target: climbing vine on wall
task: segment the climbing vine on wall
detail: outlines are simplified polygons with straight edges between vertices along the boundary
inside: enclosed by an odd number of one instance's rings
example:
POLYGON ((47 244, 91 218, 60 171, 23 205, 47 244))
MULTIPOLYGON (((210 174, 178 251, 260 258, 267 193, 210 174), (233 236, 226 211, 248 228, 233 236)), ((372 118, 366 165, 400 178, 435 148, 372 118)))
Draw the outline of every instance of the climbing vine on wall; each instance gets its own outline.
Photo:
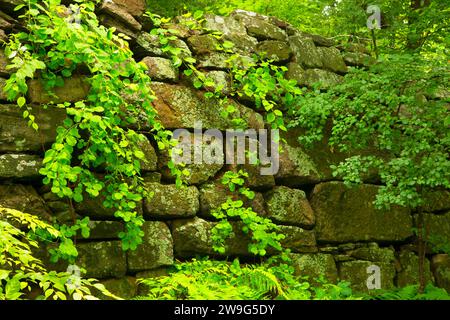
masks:
MULTIPOLYGON (((15 10, 25 10, 21 18, 27 20, 26 31, 12 35, 5 51, 11 60, 10 69, 14 70, 5 87, 8 99, 17 101, 17 105, 24 110, 23 115, 34 129, 39 129, 34 116, 26 105, 27 80, 39 77, 48 93, 56 87, 64 85, 64 81, 81 70, 89 70, 85 80, 91 89, 85 100, 72 103, 68 102, 60 103, 56 107, 66 110, 67 117, 62 126, 58 127, 56 141, 45 154, 44 166, 39 172, 45 176, 44 183, 50 185, 52 192, 71 201, 80 202, 87 196, 104 198, 103 206, 114 209, 116 217, 123 219, 126 229, 120 235, 124 250, 135 249, 142 241, 143 232, 140 228, 145 220, 136 210, 138 204, 148 193, 140 175, 141 163, 146 160, 140 146, 146 137, 140 131, 146 131, 152 134, 160 149, 170 148, 170 135, 156 119, 156 113, 151 104, 154 97, 149 85, 150 81, 144 65, 136 62, 125 38, 100 25, 94 12, 96 1, 78 1, 70 6, 70 12, 57 0, 30 0, 27 4, 18 6, 15 10), (103 174, 92 173, 92 167, 103 174), (136 121, 144 116, 143 124, 136 121)), ((178 169, 173 165, 172 170, 176 178, 180 175, 178 169)))

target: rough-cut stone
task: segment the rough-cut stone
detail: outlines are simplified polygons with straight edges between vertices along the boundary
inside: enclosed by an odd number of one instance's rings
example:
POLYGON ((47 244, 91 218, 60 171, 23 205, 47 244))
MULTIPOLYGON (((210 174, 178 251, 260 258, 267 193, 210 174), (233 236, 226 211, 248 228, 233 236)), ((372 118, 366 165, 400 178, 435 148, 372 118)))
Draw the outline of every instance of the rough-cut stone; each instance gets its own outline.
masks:
POLYGON ((321 180, 321 176, 315 162, 311 158, 311 157, 300 148, 291 144, 286 144, 282 143, 282 151, 280 154, 280 165, 278 173, 275 176, 276 179, 280 180, 284 183, 291 185, 299 185, 317 183, 321 180))
POLYGON ((102 25, 107 26, 105 27, 110 28, 114 27, 116 29, 116 33, 121 33, 129 37, 134 40, 138 37, 138 32, 129 27, 128 25, 108 15, 104 14, 100 14, 99 13, 98 18, 102 25))
MULTIPOLYGON (((170 53, 164 52, 158 36, 145 32, 142 32, 137 35, 136 42, 135 54, 142 57, 149 56, 155 56, 167 58, 171 58, 170 53)), ((182 50, 179 56, 182 58, 191 57, 192 53, 189 48, 187 44, 182 40, 177 38, 173 40, 169 41, 169 44, 174 47, 182 50)))
POLYGON ((228 187, 223 185, 220 181, 215 181, 213 182, 209 182, 205 184, 200 187, 200 211, 199 215, 206 218, 211 219, 213 218, 212 213, 211 215, 212 210, 219 208, 222 204, 226 202, 227 198, 230 197, 234 200, 242 200, 245 207, 250 207, 257 213, 261 215, 265 215, 265 210, 264 199, 261 193, 255 193, 255 199, 250 200, 243 196, 239 196, 236 192, 229 191, 228 187))
POLYGON ((324 68, 337 73, 346 73, 347 71, 347 66, 346 66, 342 57, 339 50, 335 48, 327 47, 318 47, 317 49, 319 53, 324 68))
POLYGON ((174 185, 164 185, 156 183, 152 183, 145 185, 152 194, 153 195, 144 201, 144 212, 145 216, 152 219, 157 218, 168 219, 194 217, 199 210, 199 192, 197 188, 193 186, 179 188, 174 185))
POLYGON ((329 282, 336 283, 338 278, 336 265, 332 255, 319 253, 320 254, 291 254, 292 264, 294 268, 296 275, 303 277, 307 277, 308 281, 312 282, 313 284, 318 282, 318 280, 322 277, 329 282))
POLYGON ((125 276, 127 270, 126 259, 126 255, 122 248, 120 241, 109 241, 105 242, 97 242, 77 244, 77 249, 79 253, 77 264, 78 266, 87 270, 86 277, 91 277, 99 279, 112 278, 116 277, 119 278, 125 276))
POLYGON ((1 9, 9 12, 13 11, 16 6, 23 3, 23 0, 0 0, 0 7, 1 9))
POLYGON ((424 196, 424 199, 425 203, 422 207, 422 210, 426 212, 439 212, 443 211, 450 210, 450 191, 446 190, 439 190, 441 191, 436 191, 428 193, 424 196))
MULTIPOLYGON (((419 282, 419 258, 414 252, 406 250, 402 250, 399 255, 399 261, 401 268, 397 275, 397 287, 404 287, 410 285, 417 285, 419 282)), ((425 266, 424 264, 425 272, 425 282, 426 284, 434 282, 433 276, 430 267, 430 261, 425 258, 425 266)))
POLYGON ((360 67, 369 66, 376 62, 376 60, 369 55, 361 53, 351 52, 345 52, 343 56, 344 61, 346 65, 351 66, 358 66, 360 67))
POLYGON ((154 171, 157 169, 157 164, 158 160, 157 155, 155 150, 148 139, 146 138, 141 142, 139 144, 140 148, 143 153, 144 153, 145 159, 144 161, 141 161, 141 169, 143 172, 154 171))
POLYGON ((13 184, 14 185, 0 185, 0 206, 13 209, 38 216, 46 221, 50 221, 51 217, 51 214, 42 198, 40 197, 32 186, 29 186, 13 184))
POLYGON ((142 29, 142 25, 134 18, 132 14, 130 14, 126 7, 121 6, 111 1, 103 1, 99 9, 100 11, 105 12, 111 16, 125 24, 131 28, 136 31, 140 31, 142 29))
POLYGON ((450 256, 447 254, 439 254, 432 257, 431 267, 433 271, 436 281, 436 285, 441 288, 443 288, 448 292, 450 292, 450 256))
POLYGON ((254 37, 260 40, 279 40, 281 41, 286 40, 286 35, 285 31, 273 24, 267 19, 258 19, 258 17, 250 16, 246 13, 240 12, 234 12, 233 17, 237 20, 243 22, 246 26, 249 35, 254 37))
POLYGON ((215 16, 217 15, 205 14, 205 20, 204 27, 209 30, 214 31, 220 31, 223 35, 238 34, 246 34, 246 30, 245 25, 232 17, 228 16, 229 17, 215 16))
POLYGON ((304 74, 303 83, 299 83, 308 87, 312 87, 317 84, 319 88, 323 90, 327 90, 338 84, 342 83, 343 77, 335 73, 326 70, 318 69, 307 69, 304 74))
POLYGON ((301 35, 304 37, 312 39, 315 45, 323 47, 331 47, 335 45, 335 41, 332 39, 324 37, 319 35, 306 33, 305 32, 301 32, 301 35))
POLYGON ((174 82, 178 80, 179 74, 178 69, 174 67, 172 61, 168 59, 157 57, 145 57, 142 61, 148 68, 148 74, 152 80, 157 81, 172 81, 174 82))
POLYGON ((307 68, 321 68, 323 65, 321 57, 318 50, 311 39, 306 38, 299 36, 290 36, 289 40, 296 62, 301 65, 307 68))
POLYGON ((119 239, 119 233, 124 231, 124 227, 123 223, 116 221, 97 221, 91 220, 89 223, 90 233, 89 240, 112 240, 119 239))
POLYGON ((76 102, 82 100, 86 98, 90 90, 90 86, 86 81, 85 77, 81 76, 75 76, 73 77, 64 79, 64 85, 61 87, 56 87, 52 89, 55 96, 48 94, 43 85, 40 79, 35 79, 28 81, 28 96, 31 103, 42 104, 70 102, 76 102))
POLYGON ((222 94, 226 95, 230 94, 231 90, 231 86, 230 82, 231 80, 229 74, 223 71, 208 71, 210 72, 205 72, 206 78, 211 80, 215 83, 213 87, 208 87, 205 89, 212 91, 214 91, 219 88, 223 88, 221 90, 222 94))
POLYGON ((283 186, 276 187, 265 196, 267 212, 267 216, 275 222, 285 225, 290 225, 304 227, 312 227, 315 222, 313 211, 307 199, 304 191, 295 189, 291 189, 283 186))
POLYGON ((173 246, 171 233, 167 225, 161 222, 146 221, 141 229, 144 231, 143 243, 134 251, 127 252, 128 270, 131 272, 137 272, 154 269, 165 266, 169 266, 173 264, 173 246))
POLYGON ((6 34, 4 30, 0 29, 0 42, 2 41, 6 42, 8 40, 8 36, 6 34))
MULTIPOLYGON (((5 85, 6 85, 6 79, 2 78, 0 78, 0 101, 7 101, 7 95, 5 91, 3 90, 5 85)), ((1 37, 0 39, 1 41, 1 37)))
POLYGON ((39 177, 39 170, 42 165, 42 159, 38 156, 33 155, 17 154, 5 154, 0 156, 0 179, 11 179, 15 180, 20 179, 34 179, 39 177))
POLYGON ((251 241, 250 237, 242 231, 243 223, 232 221, 233 235, 225 241, 226 251, 224 254, 219 254, 213 250, 213 244, 211 236, 211 231, 217 224, 217 222, 211 222, 198 218, 193 219, 185 220, 177 220, 172 223, 172 233, 174 244, 174 250, 176 257, 187 258, 199 255, 241 256, 251 256, 248 250, 248 245, 251 241))
POLYGON ((341 281, 346 281, 350 282, 352 289, 356 292, 369 292, 368 286, 367 286, 369 278, 374 273, 369 271, 368 272, 368 268, 375 265, 380 268, 381 276, 381 289, 385 290, 392 289, 394 286, 395 269, 394 264, 390 264, 382 262, 375 263, 368 261, 361 261, 357 260, 355 261, 348 261, 339 263, 338 267, 339 271, 339 277, 341 281))
POLYGON ((268 40, 260 42, 257 46, 257 51, 260 53, 265 53, 267 58, 276 62, 287 62, 290 58, 292 53, 291 49, 287 43, 283 41, 268 40))
POLYGON ((206 34, 204 35, 196 35, 192 36, 187 39, 187 42, 189 46, 195 54, 205 54, 211 52, 218 51, 219 43, 219 41, 212 35, 206 34))
POLYGON ((0 28, 2 29, 6 29, 4 30, 10 29, 12 28, 12 24, 5 19, 0 15, 0 28))
POLYGON ((114 3, 122 7, 135 17, 140 17, 145 11, 147 7, 146 1, 144 0, 114 0, 114 3))
POLYGON ((30 113, 36 116, 35 122, 39 125, 39 131, 37 132, 27 125, 27 121, 24 120, 22 116, 23 111, 15 105, 0 105, 0 152, 38 151, 47 146, 55 140, 57 126, 61 124, 66 117, 66 110, 49 107, 46 110, 39 106, 30 108, 30 113))
POLYGON ((227 172, 228 171, 239 172, 239 170, 242 170, 248 174, 248 176, 245 180, 244 186, 254 190, 263 191, 268 190, 275 186, 275 180, 273 175, 263 175, 261 170, 270 168, 265 166, 249 164, 249 160, 246 160, 246 164, 236 165, 235 164, 229 165, 225 168, 227 172))
MULTIPOLYGON (((204 183, 214 176, 222 169, 224 163, 223 140, 215 140, 214 136, 208 135, 206 131, 203 136, 203 143, 200 141, 195 141, 194 134, 190 134, 190 139, 185 141, 186 137, 184 136, 180 137, 179 143, 172 151, 173 158, 177 156, 177 150, 182 151, 182 154, 180 158, 172 159, 176 164, 183 163, 187 165, 182 169, 186 169, 190 172, 186 175, 183 175, 181 179, 188 184, 193 185, 204 183), (195 155, 202 154, 202 159, 201 163, 195 163, 195 155)), ((168 167, 168 163, 171 158, 168 150, 164 150, 162 155, 159 156, 160 164, 160 171, 166 180, 175 180, 168 167)))
POLYGON ((7 69, 7 65, 9 64, 9 61, 5 54, 3 49, 0 48, 0 76, 8 77, 12 72, 12 70, 11 69, 7 69))
POLYGON ((293 226, 280 226, 280 233, 285 235, 285 239, 281 240, 281 245, 285 248, 289 248, 292 252, 297 253, 314 253, 318 251, 316 244, 315 236, 314 232, 309 230, 305 230, 301 228, 293 226))
MULTIPOLYGON (((102 204, 106 200, 105 196, 101 194, 97 197, 93 198, 87 194, 83 194, 83 201, 80 203, 75 203, 75 208, 76 212, 84 216, 88 216, 93 219, 104 220, 116 220, 115 213, 118 210, 114 208, 107 208, 102 204)), ((142 203, 138 202, 135 210, 139 214, 143 213, 142 203)))
POLYGON ((177 257, 186 257, 193 256, 200 254, 210 255, 214 254, 213 247, 213 243, 211 239, 211 230, 215 224, 199 218, 195 218, 191 220, 177 220, 172 223, 172 232, 174 247, 174 252, 177 257))
MULTIPOLYGON (((131 299, 136 296, 137 290, 136 278, 132 277, 126 277, 118 279, 110 279, 99 282, 104 285, 106 289, 115 295, 123 299, 131 299)), ((114 300, 112 298, 105 296, 98 291, 96 296, 101 300, 114 300)))
MULTIPOLYGON (((222 111, 218 101, 214 99, 208 99, 204 97, 203 93, 190 88, 179 85, 173 85, 162 83, 153 83, 152 87, 156 94, 158 99, 152 103, 158 112, 159 117, 163 125, 167 128, 194 128, 196 122, 201 122, 204 129, 215 129, 224 130, 233 128, 232 119, 225 119, 220 114, 222 111)), ((230 101, 237 109, 240 117, 246 120, 249 127, 257 129, 264 127, 262 116, 250 109, 236 102, 230 101)))
POLYGON ((288 70, 286 73, 285 77, 289 80, 295 80, 299 86, 305 83, 304 77, 305 73, 305 71, 300 64, 292 62, 288 64, 288 70))
POLYGON ((363 185, 353 188, 349 188, 340 182, 330 182, 316 185, 313 191, 311 199, 311 205, 314 211, 316 218, 316 233, 317 241, 331 243, 336 242, 379 241, 403 241, 412 235, 412 219, 408 209, 397 207, 393 207, 389 210, 377 210, 373 203, 380 187, 372 185, 363 185))
MULTIPOLYGON (((430 249, 432 252, 439 251, 439 246, 444 244, 448 244, 448 240, 450 239, 450 211, 444 214, 424 214, 424 226, 426 230, 427 237, 429 238, 431 244, 430 249)), ((415 216, 415 225, 417 228, 417 216, 415 216)))
POLYGON ((395 260, 395 251, 392 247, 384 248, 380 248, 377 243, 370 243, 358 248, 350 249, 349 255, 353 258, 359 260, 363 260, 375 262, 379 261, 389 263, 393 263, 395 260))

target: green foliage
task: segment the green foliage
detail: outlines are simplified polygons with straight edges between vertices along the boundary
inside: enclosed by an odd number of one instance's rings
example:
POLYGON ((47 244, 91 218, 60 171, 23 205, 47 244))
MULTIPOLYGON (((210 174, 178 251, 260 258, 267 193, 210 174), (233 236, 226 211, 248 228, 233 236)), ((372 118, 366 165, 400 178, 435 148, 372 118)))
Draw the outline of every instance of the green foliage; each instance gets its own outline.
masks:
POLYGON ((325 284, 317 288, 313 288, 306 282, 292 275, 292 269, 284 265, 284 269, 279 265, 275 267, 266 262, 260 265, 243 265, 236 259, 232 263, 221 261, 213 261, 206 259, 197 260, 195 258, 192 262, 176 263, 169 275, 156 278, 141 279, 137 280, 148 288, 148 294, 137 299, 182 300, 239 300, 279 300, 300 299, 304 300, 315 299, 354 299, 347 283, 341 283, 337 285, 325 284))
MULTIPOLYGON (((46 91, 51 93, 53 88, 64 85, 65 78, 70 77, 81 69, 89 70, 90 75, 85 78, 90 87, 89 95, 85 100, 74 103, 66 102, 56 105, 66 110, 68 117, 57 130, 56 143, 45 153, 44 166, 39 172, 45 176, 44 183, 50 185, 53 193, 80 203, 85 196, 105 198, 103 205, 108 208, 114 208, 116 217, 123 219, 126 231, 120 234, 124 250, 135 249, 142 241, 143 232, 140 228, 145 220, 136 211, 137 205, 147 193, 140 174, 141 162, 145 160, 140 145, 146 136, 131 128, 144 130, 136 120, 144 116, 151 133, 161 149, 170 147, 170 135, 155 118, 156 113, 151 104, 154 96, 150 88, 150 78, 145 74, 146 68, 143 64, 136 63, 124 35, 115 35, 114 30, 100 26, 94 11, 96 1, 78 1, 70 6, 71 12, 78 12, 79 23, 73 23, 58 0, 32 1, 27 2, 25 13, 20 17, 27 22, 25 31, 12 35, 5 51, 12 63, 7 67, 16 70, 6 82, 5 90, 9 100, 17 100, 18 106, 24 108, 27 89, 27 79, 40 77, 46 91), (106 173, 101 176, 93 173, 91 168, 96 168, 106 173)), ((23 114, 33 128, 38 129, 28 108, 23 114)), ((180 171, 172 165, 172 171, 179 181, 180 171)))
POLYGON ((365 296, 366 299, 373 300, 450 300, 450 296, 445 289, 435 287, 431 284, 429 284, 425 287, 425 291, 423 293, 419 293, 418 287, 417 285, 413 285, 402 288, 386 291, 377 292, 377 293, 369 296, 365 296))
POLYGON ((330 131, 329 140, 331 147, 341 151, 374 149, 379 151, 371 156, 353 156, 334 168, 334 175, 343 177, 347 184, 361 183, 363 177, 372 170, 378 172, 383 185, 377 197, 377 206, 396 205, 417 208, 423 204, 425 193, 431 190, 450 189, 450 161, 448 157, 450 146, 450 137, 449 133, 450 117, 446 99, 439 99, 440 92, 444 89, 449 80, 448 65, 438 60, 425 62, 417 55, 391 55, 372 67, 370 72, 354 69, 346 77, 346 81, 327 93, 313 92, 300 99, 296 120, 290 125, 305 128, 308 133, 298 138, 304 144, 322 139, 325 135, 326 129, 330 131))
MULTIPOLYGON (((266 255, 268 246, 280 251, 283 249, 279 241, 286 237, 279 233, 279 227, 273 223, 270 219, 261 217, 250 208, 245 208, 243 200, 234 200, 229 196, 227 201, 218 208, 212 211, 212 215, 219 221, 212 231, 213 249, 222 254, 226 252, 226 247, 225 243, 227 239, 233 235, 233 227, 229 220, 237 218, 243 223, 242 231, 246 234, 250 235, 252 241, 248 246, 249 253, 262 256, 266 255)), ((238 186, 239 194, 250 200, 254 198, 254 192, 243 186, 248 175, 245 171, 240 170, 239 172, 226 172, 222 178, 222 184, 229 187, 230 191, 234 192, 238 186)))
POLYGON ((55 228, 40 220, 35 216, 0 206, 0 300, 17 300, 23 298, 33 290, 38 294, 36 299, 44 299, 65 300, 69 299, 80 300, 92 300, 96 299, 90 291, 94 288, 106 296, 116 299, 120 299, 107 291, 104 286, 93 279, 74 278, 70 273, 64 272, 47 271, 40 260, 34 256, 33 250, 39 248, 39 244, 36 240, 36 235, 46 233, 56 241, 63 238, 62 234, 55 228))

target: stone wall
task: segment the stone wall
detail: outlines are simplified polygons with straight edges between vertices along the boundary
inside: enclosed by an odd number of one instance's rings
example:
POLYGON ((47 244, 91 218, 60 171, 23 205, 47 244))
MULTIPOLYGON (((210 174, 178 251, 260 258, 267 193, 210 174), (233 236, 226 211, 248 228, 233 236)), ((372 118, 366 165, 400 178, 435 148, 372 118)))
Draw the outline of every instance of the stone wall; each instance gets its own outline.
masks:
MULTIPOLYGON (((356 289, 366 291, 367 267, 374 264, 381 268, 383 289, 416 283, 418 276, 418 258, 415 250, 413 233, 414 213, 402 208, 381 211, 375 209, 372 203, 379 187, 376 177, 367 177, 366 184, 350 190, 332 176, 330 166, 343 160, 347 155, 329 151, 325 142, 311 150, 304 149, 297 142, 298 132, 292 131, 286 134, 280 161, 280 171, 274 176, 260 176, 258 168, 245 165, 250 174, 248 186, 257 193, 255 199, 248 203, 255 211, 279 224, 286 236, 283 244, 291 250, 296 273, 314 278, 324 275, 332 281, 350 280, 356 289)), ((138 209, 146 219, 144 243, 134 252, 123 252, 117 235, 124 227, 114 216, 113 211, 101 207, 102 199, 87 199, 75 208, 77 216, 90 216, 92 230, 89 240, 78 240, 79 265, 87 269, 88 275, 104 280, 106 285, 127 298, 136 293, 135 277, 161 275, 175 260, 201 255, 213 255, 210 233, 215 223, 210 211, 221 204, 229 193, 220 183, 222 173, 237 167, 225 165, 190 166, 192 173, 187 179, 189 187, 177 190, 167 168, 167 155, 158 153, 150 138, 142 147, 149 161, 143 167, 143 176, 155 197, 144 201, 138 209)), ((68 204, 51 193, 48 187, 43 186, 38 173, 45 149, 54 141, 56 128, 65 118, 65 110, 53 108, 43 109, 39 106, 50 101, 38 80, 31 80, 28 100, 41 130, 37 134, 27 126, 18 107, 8 103, 4 93, 0 90, 0 205, 28 212, 62 223, 72 220, 68 204)), ((204 27, 222 32, 225 38, 235 44, 235 50, 244 57, 256 52, 265 52, 280 65, 288 66, 287 76, 308 88, 320 80, 323 91, 344 79, 348 66, 363 66, 372 59, 360 47, 340 48, 330 39, 302 32, 277 19, 237 10, 230 17, 208 16, 204 27)), ((223 130, 231 127, 220 115, 216 101, 207 99, 190 85, 190 81, 174 67, 155 38, 148 33, 148 22, 143 18, 144 0, 116 0, 100 6, 98 12, 102 23, 128 35, 137 60, 149 65, 149 74, 153 81, 152 87, 158 98, 153 104, 166 128, 183 128, 192 129, 196 120, 201 120, 205 129, 215 128, 223 130)), ((179 37, 173 44, 184 49, 198 60, 197 67, 227 87, 227 53, 216 51, 215 39, 201 31, 190 31, 180 24, 171 26, 179 30, 179 37)), ((431 196, 426 216, 430 232, 450 240, 450 207, 449 192, 431 196)), ((435 254, 430 248, 426 264, 428 279, 450 291, 450 259, 447 255, 435 254)), ((64 86, 55 90, 59 101, 77 101, 85 97, 89 89, 80 75, 67 80, 64 86)), ((11 9, 20 0, 0 0, 0 40, 21 26, 11 9)), ((263 128, 263 116, 256 112, 252 102, 244 100, 234 102, 250 128, 263 128)), ((237 233, 228 243, 227 256, 248 257, 246 235, 237 233)), ((11 73, 6 67, 7 59, 0 47, 0 88, 11 73)), ((46 249, 41 247, 40 255, 46 260, 46 249)), ((64 270, 65 265, 57 265, 52 268, 64 270)))

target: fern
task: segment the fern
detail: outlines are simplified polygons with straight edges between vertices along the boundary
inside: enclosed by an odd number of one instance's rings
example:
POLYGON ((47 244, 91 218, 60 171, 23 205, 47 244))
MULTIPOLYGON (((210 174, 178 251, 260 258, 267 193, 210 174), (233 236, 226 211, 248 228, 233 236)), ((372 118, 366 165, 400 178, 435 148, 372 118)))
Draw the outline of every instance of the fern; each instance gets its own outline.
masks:
POLYGON ((375 295, 367 296, 368 299, 379 300, 450 300, 450 296, 445 289, 435 287, 431 284, 428 284, 425 289, 424 293, 420 294, 418 291, 418 285, 414 285, 408 286, 402 288, 386 291, 381 291, 375 295))

